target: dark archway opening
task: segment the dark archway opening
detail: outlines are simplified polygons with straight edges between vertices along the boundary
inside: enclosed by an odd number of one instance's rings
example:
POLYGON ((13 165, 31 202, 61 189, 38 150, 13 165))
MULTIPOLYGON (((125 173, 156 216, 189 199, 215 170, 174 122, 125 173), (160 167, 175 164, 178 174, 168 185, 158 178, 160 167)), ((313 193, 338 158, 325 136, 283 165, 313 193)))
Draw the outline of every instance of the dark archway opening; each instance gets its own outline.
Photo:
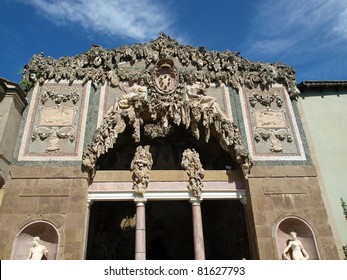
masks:
POLYGON ((146 222, 147 260, 194 260, 194 255, 193 233, 191 207, 189 202, 185 201, 157 201, 153 202, 148 202, 146 208, 146 222))
MULTIPOLYGON (((146 259, 151 260, 194 260, 194 246, 191 204, 187 201, 149 201, 146 205, 146 259)), ((135 256, 135 219, 133 219, 136 210, 134 202, 95 202, 91 208, 87 252, 86 259, 91 260, 133 260, 135 256)), ((239 260, 243 258, 251 259, 243 207, 239 200, 204 200, 201 205, 202 213, 206 260, 239 260)))
POLYGON ((188 148, 193 148, 199 153, 201 162, 205 170, 215 170, 236 169, 238 165, 229 153, 222 149, 217 137, 212 135, 211 136, 208 143, 206 143, 203 134, 198 141, 191 133, 191 131, 183 126, 173 126, 169 134, 165 137, 160 137, 153 139, 141 132, 141 142, 136 144, 132 138, 132 130, 128 129, 118 136, 117 141, 111 149, 106 153, 98 158, 96 165, 97 170, 129 170, 131 162, 134 156, 137 146, 142 145, 150 145, 150 150, 153 160, 152 170, 180 170, 183 151, 188 148))
POLYGON ((239 200, 204 200, 201 205, 203 221, 205 248, 206 260, 241 260, 242 258, 251 259, 244 211, 243 206, 239 200))
POLYGON ((96 202, 91 206, 89 226, 88 241, 86 260, 133 260, 135 256, 135 227, 132 219, 136 211, 134 202, 115 201, 111 202, 96 202))

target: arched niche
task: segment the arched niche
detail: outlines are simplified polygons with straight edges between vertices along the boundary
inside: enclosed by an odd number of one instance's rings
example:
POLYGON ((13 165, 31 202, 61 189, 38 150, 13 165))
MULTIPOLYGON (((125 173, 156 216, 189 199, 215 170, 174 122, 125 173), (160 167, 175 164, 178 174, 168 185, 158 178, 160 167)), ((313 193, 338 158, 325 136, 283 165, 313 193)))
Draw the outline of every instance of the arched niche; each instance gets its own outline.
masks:
POLYGON ((275 235, 277 250, 278 259, 282 259, 282 254, 288 243, 291 238, 290 233, 293 231, 297 233, 297 238, 300 240, 309 256, 309 260, 316 260, 320 259, 319 253, 317 247, 316 239, 313 231, 310 225, 304 220, 298 217, 294 216, 290 216, 283 219, 278 223, 275 229, 275 235))
POLYGON ((41 220, 32 222, 24 226, 17 235, 13 244, 11 259, 16 260, 23 260, 27 259, 31 245, 32 247, 33 238, 37 236, 41 239, 40 244, 46 246, 48 253, 48 260, 56 260, 58 253, 59 235, 57 230, 55 226, 49 222, 41 220))

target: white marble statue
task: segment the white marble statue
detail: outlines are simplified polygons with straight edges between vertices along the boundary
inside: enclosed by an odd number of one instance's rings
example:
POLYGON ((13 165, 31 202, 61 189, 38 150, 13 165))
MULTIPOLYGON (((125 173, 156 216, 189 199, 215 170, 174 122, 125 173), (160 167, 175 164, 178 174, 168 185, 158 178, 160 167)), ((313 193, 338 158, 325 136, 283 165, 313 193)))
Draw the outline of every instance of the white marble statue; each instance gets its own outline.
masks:
POLYGON ((44 256, 46 260, 48 257, 48 251, 45 246, 40 244, 40 238, 38 237, 34 237, 32 246, 30 249, 29 254, 27 259, 30 260, 42 260, 42 259, 44 256))
POLYGON ((309 259, 309 255, 308 254, 305 250, 300 240, 297 239, 297 233, 293 231, 291 232, 290 233, 291 238, 292 237, 287 246, 284 250, 283 253, 283 259, 288 260, 292 259, 293 260, 307 260, 309 259), (288 252, 291 248, 292 252, 292 257, 289 256, 288 252))

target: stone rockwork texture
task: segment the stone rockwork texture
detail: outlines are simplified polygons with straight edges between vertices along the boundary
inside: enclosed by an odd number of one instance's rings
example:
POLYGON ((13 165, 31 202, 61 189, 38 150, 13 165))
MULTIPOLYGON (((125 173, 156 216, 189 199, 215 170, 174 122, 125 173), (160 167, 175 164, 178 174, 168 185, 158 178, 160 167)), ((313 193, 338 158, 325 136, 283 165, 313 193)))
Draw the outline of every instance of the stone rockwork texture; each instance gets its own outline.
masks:
MULTIPOLYGON (((88 181, 86 175, 74 167, 55 168, 35 167, 12 167, 11 172, 11 177, 6 185, 4 199, 0 211, 0 234, 2 237, 0 241, 0 259, 10 259, 13 254, 12 249, 16 237, 26 225, 36 221, 43 221, 51 223, 56 227, 59 237, 59 245, 57 259, 83 259, 84 238, 86 214, 87 210, 87 195, 88 181)), ((27 245, 29 250, 31 242, 27 245)))
POLYGON ((259 259, 281 259, 276 246, 276 227, 281 220, 287 217, 297 217, 305 221, 312 227, 316 240, 320 259, 339 259, 332 235, 325 208, 321 195, 316 172, 314 166, 275 166, 271 167, 261 166, 254 166, 248 180, 249 194, 248 201, 251 205, 253 215, 258 255, 259 259))

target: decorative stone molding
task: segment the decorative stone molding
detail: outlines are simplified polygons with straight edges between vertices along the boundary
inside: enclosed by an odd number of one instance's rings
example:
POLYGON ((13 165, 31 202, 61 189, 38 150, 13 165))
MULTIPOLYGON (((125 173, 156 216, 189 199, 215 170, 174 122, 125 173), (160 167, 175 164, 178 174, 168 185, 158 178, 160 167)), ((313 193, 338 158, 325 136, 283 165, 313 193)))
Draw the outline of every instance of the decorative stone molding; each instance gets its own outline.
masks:
POLYGON ((133 189, 135 193, 143 195, 145 193, 148 186, 149 180, 149 171, 151 170, 153 163, 152 156, 150 152, 149 151, 150 146, 138 146, 134 157, 131 163, 131 165, 130 170, 133 171, 133 189))
POLYGON ((203 187, 202 179, 204 178, 204 170, 200 161, 200 158, 198 153, 193 149, 186 149, 183 153, 181 165, 183 169, 187 171, 187 174, 189 178, 188 191, 195 197, 200 198, 203 187))
POLYGON ((174 91, 177 84, 178 79, 186 82, 193 77, 208 85, 212 83, 221 84, 238 88, 245 86, 251 89, 259 85, 266 88, 276 83, 283 84, 292 98, 296 98, 298 94, 293 69, 281 63, 268 64, 252 62, 239 56, 238 52, 223 51, 225 52, 208 51, 203 47, 196 48, 191 46, 180 45, 177 41, 162 33, 155 39, 146 44, 139 44, 107 50, 94 44, 91 49, 82 54, 72 57, 64 57, 57 59, 41 54, 33 56, 30 62, 23 68, 22 84, 28 92, 36 82, 43 83, 48 80, 60 81, 64 78, 70 82, 78 79, 84 82, 91 80, 94 85, 103 84, 107 81, 114 86, 118 86, 120 81, 127 81, 144 74, 149 75, 153 73, 157 91, 167 94, 174 91), (134 63, 139 60, 143 60, 145 64, 145 70, 131 71, 121 67, 122 63, 134 63), (171 57, 177 59, 185 70, 183 74, 177 75, 172 64, 164 59, 171 57), (157 71, 152 72, 153 65, 157 65, 157 71), (156 64, 161 60, 163 64, 156 64))

